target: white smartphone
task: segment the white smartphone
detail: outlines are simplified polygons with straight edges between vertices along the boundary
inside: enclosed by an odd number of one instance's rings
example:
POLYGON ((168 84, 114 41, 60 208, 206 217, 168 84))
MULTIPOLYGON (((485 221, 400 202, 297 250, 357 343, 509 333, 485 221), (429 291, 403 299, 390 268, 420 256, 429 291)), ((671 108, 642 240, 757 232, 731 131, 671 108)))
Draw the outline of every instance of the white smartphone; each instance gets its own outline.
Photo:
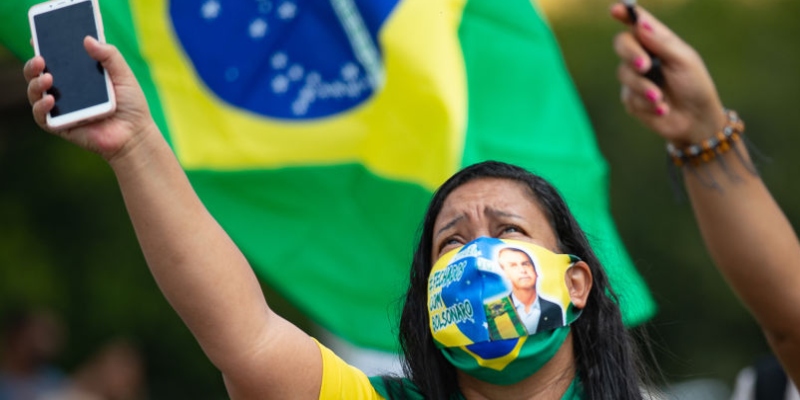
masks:
POLYGON ((59 130, 104 117, 114 112, 116 107, 115 95, 111 81, 106 70, 86 52, 83 43, 86 36, 92 36, 103 43, 104 39, 101 17, 97 0, 54 0, 32 6, 28 11, 35 54, 43 57, 46 65, 45 71, 53 76, 53 86, 47 92, 55 97, 55 105, 47 116, 47 125, 52 129, 59 130))

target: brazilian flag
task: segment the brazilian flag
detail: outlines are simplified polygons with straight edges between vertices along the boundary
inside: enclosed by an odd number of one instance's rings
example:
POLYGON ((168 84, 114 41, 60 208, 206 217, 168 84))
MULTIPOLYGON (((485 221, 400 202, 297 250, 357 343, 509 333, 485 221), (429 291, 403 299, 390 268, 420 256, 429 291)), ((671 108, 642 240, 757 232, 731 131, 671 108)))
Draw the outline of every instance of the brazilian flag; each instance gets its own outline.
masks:
MULTIPOLYGON (((427 203, 434 189, 459 168, 492 158, 521 165, 551 180, 564 195, 605 263, 629 324, 637 324, 651 317, 656 309, 648 291, 623 248, 608 210, 607 168, 552 33, 537 6, 529 0, 100 0, 107 39, 123 52, 144 89, 153 114, 203 202, 249 258, 257 274, 324 327, 356 345, 395 351, 397 311, 406 283, 414 241, 427 203)), ((26 11, 35 1, 1 1, 0 41, 22 59, 31 56, 26 11)))

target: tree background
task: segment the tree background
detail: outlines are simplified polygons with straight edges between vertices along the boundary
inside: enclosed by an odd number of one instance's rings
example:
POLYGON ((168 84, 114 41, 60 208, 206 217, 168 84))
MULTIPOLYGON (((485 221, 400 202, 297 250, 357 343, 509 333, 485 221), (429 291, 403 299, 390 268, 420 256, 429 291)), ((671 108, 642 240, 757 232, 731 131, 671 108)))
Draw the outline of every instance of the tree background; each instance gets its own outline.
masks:
MULTIPOLYGON (((157 289, 145 266, 111 170, 101 159, 43 133, 32 121, 21 74, 22 63, 0 48, 0 314, 19 304, 48 307, 60 312, 69 327, 68 344, 58 364, 70 372, 107 340, 120 336, 132 338, 142 350, 147 364, 149 392, 152 398, 224 399, 222 379, 157 289)), ((731 387, 737 371, 769 350, 759 328, 714 268, 704 248, 688 203, 676 201, 669 182, 663 142, 625 114, 618 100, 619 88, 614 74, 618 62, 611 48, 612 37, 622 28, 608 17, 609 1, 571 0, 543 0, 568 66, 594 126, 600 147, 611 166, 610 188, 612 212, 628 251, 649 285, 660 307, 657 315, 647 326, 656 356, 668 383, 699 379, 716 379, 731 387)), ((646 5, 700 52, 715 79, 725 105, 739 111, 747 124, 747 135, 770 160, 759 164, 763 178, 795 227, 800 222, 800 190, 795 180, 800 169, 800 136, 794 119, 800 84, 800 50, 794 42, 800 35, 800 2, 789 0, 651 0, 646 5)), ((266 286, 271 305, 303 327, 310 326, 305 318, 266 286)))

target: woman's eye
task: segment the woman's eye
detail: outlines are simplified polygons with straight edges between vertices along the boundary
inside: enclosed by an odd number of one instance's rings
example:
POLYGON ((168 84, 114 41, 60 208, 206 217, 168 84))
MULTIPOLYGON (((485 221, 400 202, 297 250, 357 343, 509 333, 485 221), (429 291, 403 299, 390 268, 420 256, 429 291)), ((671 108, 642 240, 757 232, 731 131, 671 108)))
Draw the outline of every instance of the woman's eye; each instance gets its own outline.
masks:
POLYGON ((443 243, 443 247, 454 246, 456 246, 461 245, 461 241, 455 238, 450 238, 452 239, 448 239, 443 243))
POLYGON ((440 254, 448 250, 462 245, 461 241, 459 239, 455 238, 448 238, 443 241, 439 247, 439 250, 440 254))
POLYGON ((501 229, 501 235, 506 234, 508 234, 523 233, 522 229, 521 229, 517 226, 509 225, 511 226, 506 226, 501 229))

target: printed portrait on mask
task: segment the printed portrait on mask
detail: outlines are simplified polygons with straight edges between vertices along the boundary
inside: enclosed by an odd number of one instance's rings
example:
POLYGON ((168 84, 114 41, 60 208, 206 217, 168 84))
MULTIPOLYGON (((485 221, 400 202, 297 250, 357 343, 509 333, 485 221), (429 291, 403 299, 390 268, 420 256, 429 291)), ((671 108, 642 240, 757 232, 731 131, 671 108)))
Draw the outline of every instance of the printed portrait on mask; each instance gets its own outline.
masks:
POLYGON ((539 271, 533 257, 527 252, 521 248, 508 246, 499 249, 495 258, 496 262, 506 279, 509 290, 507 294, 501 297, 485 301, 484 305, 486 314, 490 340, 498 340, 513 337, 517 337, 524 334, 532 335, 539 331, 550 330, 563 326, 563 310, 561 306, 544 298, 538 291, 539 271))

